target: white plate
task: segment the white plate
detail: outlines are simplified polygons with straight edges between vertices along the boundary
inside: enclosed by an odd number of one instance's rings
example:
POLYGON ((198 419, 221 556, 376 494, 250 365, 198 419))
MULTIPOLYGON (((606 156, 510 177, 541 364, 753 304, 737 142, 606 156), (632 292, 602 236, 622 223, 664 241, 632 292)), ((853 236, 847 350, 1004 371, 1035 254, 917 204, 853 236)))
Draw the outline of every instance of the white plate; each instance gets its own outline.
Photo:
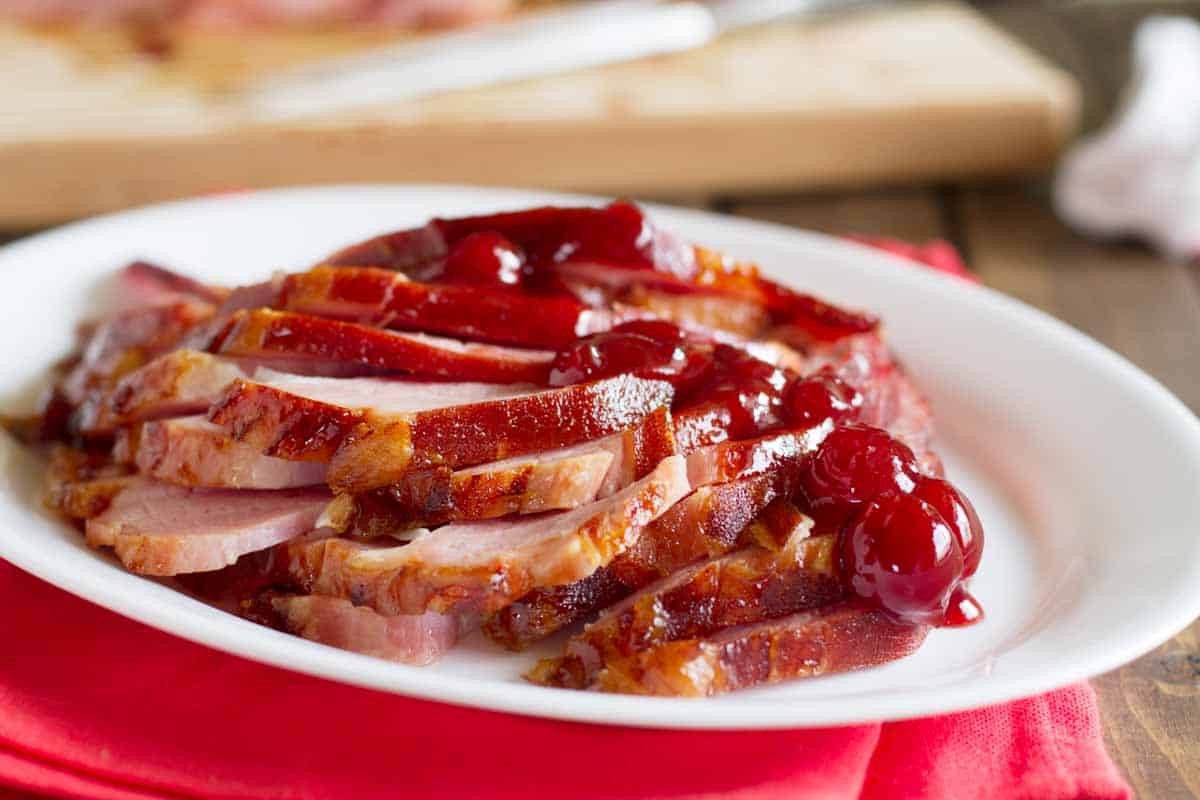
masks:
MULTIPOLYGON (((68 591, 157 628, 249 658, 378 690, 526 714, 618 724, 686 728, 796 727, 922 716, 993 703, 1048 690, 1116 667, 1161 643, 1200 612, 1200 426, 1188 410, 1153 380, 1110 351, 1066 326, 1011 299, 838 240, 762 224, 664 208, 653 210, 657 221, 697 241, 760 264, 767 275, 840 301, 881 311, 895 347, 932 400, 951 477, 975 500, 987 531, 987 551, 973 588, 987 609, 986 622, 966 630, 937 630, 912 658, 873 670, 762 689, 705 701, 637 698, 537 688, 518 679, 532 658, 495 650, 477 634, 434 668, 405 667, 328 648, 229 617, 152 581, 126 573, 110 557, 88 550, 74 531, 41 512, 36 497, 40 475, 27 454, 0 436, 0 556, 68 591)), ((0 250, 0 272, 8 283, 0 302, 0 376, 10 407, 69 346, 73 323, 88 314, 104 276, 134 257, 148 257, 205 279, 233 283, 258 281, 275 269, 300 269, 339 245, 429 218, 584 199, 527 192, 444 187, 349 187, 257 193, 164 205, 75 224, 0 250)))

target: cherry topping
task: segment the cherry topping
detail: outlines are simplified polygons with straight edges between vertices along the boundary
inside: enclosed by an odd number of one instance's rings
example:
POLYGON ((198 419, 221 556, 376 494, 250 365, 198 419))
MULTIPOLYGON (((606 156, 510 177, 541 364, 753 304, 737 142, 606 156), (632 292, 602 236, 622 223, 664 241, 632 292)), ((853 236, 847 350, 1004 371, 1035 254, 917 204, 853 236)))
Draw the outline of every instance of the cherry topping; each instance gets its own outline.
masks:
POLYGON ((919 475, 914 454, 910 449, 881 429, 858 424, 836 427, 824 440, 816 452, 806 463, 800 475, 800 488, 815 519, 835 530, 862 504, 890 494, 903 494, 912 491, 919 475))
POLYGON ((513 243, 498 233, 490 232, 481 232, 468 235, 454 245, 446 256, 441 277, 446 282, 451 283, 498 286, 504 288, 514 288, 520 286, 524 279, 525 258, 521 250, 513 243))
POLYGON ((610 331, 585 337, 558 353, 552 363, 549 378, 550 386, 562 386, 631 372, 648 377, 660 376, 668 379, 684 371, 689 363, 689 353, 685 347, 683 333, 673 324, 662 321, 634 321, 616 327, 610 331))
POLYGON ((798 426, 808 427, 818 425, 829 419, 834 425, 857 420, 863 405, 863 395, 845 381, 833 375, 831 371, 823 370, 815 374, 793 382, 788 388, 784 398, 785 412, 789 421, 798 426))
POLYGON ((840 542, 840 566, 850 589, 862 598, 871 600, 902 619, 934 625, 945 623, 952 594, 962 576, 964 559, 953 532, 932 505, 911 494, 889 494, 866 504, 843 529, 840 542))
POLYGON ((960 585, 952 592, 943 625, 947 627, 961 627, 974 624, 982 620, 984 616, 983 608, 979 603, 964 587, 960 585))
POLYGON ((918 480, 914 494, 935 508, 954 532, 963 554, 964 562, 964 577, 969 577, 975 573, 981 559, 984 542, 983 528, 977 513, 968 499, 951 484, 945 480, 929 477, 923 477, 918 480))
POLYGON ((783 419, 783 393, 788 381, 788 375, 783 370, 752 356, 743 349, 718 343, 712 350, 711 363, 706 371, 680 392, 680 405, 706 404, 713 409, 722 408, 729 421, 729 438, 747 438, 779 426, 783 419))

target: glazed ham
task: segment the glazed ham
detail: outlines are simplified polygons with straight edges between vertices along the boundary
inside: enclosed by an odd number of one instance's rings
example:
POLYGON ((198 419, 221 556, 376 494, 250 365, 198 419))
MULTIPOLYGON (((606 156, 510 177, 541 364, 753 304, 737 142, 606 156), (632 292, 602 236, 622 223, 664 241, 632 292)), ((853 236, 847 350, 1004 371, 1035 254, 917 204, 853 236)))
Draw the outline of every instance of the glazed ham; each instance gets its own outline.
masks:
POLYGON ((87 542, 94 547, 112 547, 123 564, 138 574, 163 576, 215 570, 234 563, 240 556, 284 542, 313 529, 330 498, 324 490, 296 490, 277 492, 190 489, 142 478, 130 484, 114 498, 102 513, 86 521, 87 542))
POLYGON ((4 421, 26 442, 51 446, 45 501, 136 573, 167 576, 198 598, 250 620, 344 649, 405 663, 430 664, 475 626, 498 644, 516 651, 574 625, 560 652, 529 675, 543 686, 690 697, 868 666, 904 656, 919 646, 930 627, 970 624, 983 614, 967 589, 982 553, 983 527, 966 497, 945 479, 932 445, 930 407, 884 342, 878 319, 778 285, 747 266, 656 229, 637 207, 620 201, 603 208, 551 208, 435 221, 349 246, 306 271, 226 290, 138 261, 119 273, 119 310, 77 331, 77 352, 62 363, 37 417, 4 421))
POLYGON ((807 538, 811 520, 804 521, 779 551, 755 546, 684 568, 613 606, 569 642, 562 660, 540 664, 533 673, 548 682, 582 688, 631 680, 630 676, 614 676, 635 654, 675 641, 702 638, 725 628, 776 618, 824 606, 843 598, 845 591, 834 567, 834 537, 807 538))
POLYGON ((415 471, 398 483, 360 495, 339 495, 326 515, 327 524, 339 532, 352 532, 360 536, 377 536, 450 521, 488 519, 513 514, 528 514, 573 508, 613 494, 649 473, 661 460, 673 454, 674 448, 669 412, 661 408, 632 429, 580 445, 506 459, 460 470, 430 469, 415 471))
POLYGON ((493 612, 537 587, 571 583, 595 572, 633 544, 646 526, 687 492, 686 468, 681 457, 673 456, 663 460, 648 476, 609 498, 579 508, 549 515, 445 525, 404 545, 382 547, 336 539, 300 544, 293 548, 293 563, 316 593, 345 597, 386 614, 461 611, 493 612))
POLYGON ((290 461, 263 455, 253 447, 228 439, 222 430, 201 416, 192 416, 145 423, 137 434, 132 454, 134 462, 141 473, 166 482, 184 486, 237 489, 285 489, 324 485, 327 468, 322 464, 290 461))
POLYGON ((167 353, 123 377, 114 387, 82 404, 75 413, 73 428, 85 434, 110 433, 118 427, 141 421, 202 413, 232 381, 249 376, 247 372, 235 362, 187 349, 182 349, 167 353))
POLYGON ((355 606, 347 600, 319 595, 282 595, 269 599, 273 609, 279 614, 286 629, 304 638, 334 647, 401 663, 427 665, 436 661, 455 645, 464 622, 457 616, 429 612, 424 614, 384 616, 366 608, 355 606))
MULTIPOLYGON (((872 667, 910 655, 920 647, 929 631, 927 626, 899 621, 885 612, 859 603, 837 603, 779 618, 724 628, 702 638, 672 641, 607 660, 586 688, 619 693, 693 697, 707 696, 799 678, 809 678, 872 667)), ((582 688, 576 676, 585 680, 592 676, 585 670, 548 662, 530 678, 545 685, 582 688)))
POLYGON ((307 272, 284 277, 274 304, 279 308, 391 329, 439 334, 474 341, 533 348, 561 348, 579 337, 610 328, 617 317, 611 312, 587 308, 574 299, 562 297, 529 297, 506 290, 412 282, 397 272, 382 269, 317 267, 307 272))
POLYGON ((650 524, 633 545, 604 568, 575 583, 537 589, 485 619, 484 632, 495 641, 517 651, 599 611, 644 586, 698 560, 719 556, 740 545, 762 541, 768 534, 772 540, 787 537, 794 526, 793 518, 765 514, 772 503, 786 495, 792 477, 780 471, 726 483, 699 487, 650 524))
POLYGON ((368 370, 382 370, 452 380, 500 383, 525 382, 541 383, 545 381, 552 353, 469 343, 423 334, 401 334, 341 321, 265 309, 237 311, 213 325, 197 331, 188 342, 191 347, 220 355, 254 359, 329 362, 341 365, 352 364, 368 370))

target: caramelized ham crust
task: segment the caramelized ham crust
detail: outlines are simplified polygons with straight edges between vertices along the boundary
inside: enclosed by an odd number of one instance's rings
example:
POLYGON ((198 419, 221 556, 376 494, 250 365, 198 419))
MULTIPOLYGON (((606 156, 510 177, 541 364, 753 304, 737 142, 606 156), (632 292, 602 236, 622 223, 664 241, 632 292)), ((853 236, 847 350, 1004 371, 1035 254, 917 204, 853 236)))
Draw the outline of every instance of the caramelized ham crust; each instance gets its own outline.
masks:
POLYGON ((168 575, 216 570, 236 562, 241 555, 271 547, 313 529, 330 496, 323 490, 239 491, 188 489, 139 477, 118 494, 104 512, 86 521, 87 542, 94 547, 113 547, 122 563, 133 572, 149 575, 168 575))
POLYGON ((379 546, 340 539, 298 544, 290 549, 293 574, 316 593, 347 598, 387 614, 458 610, 493 612, 537 587, 570 583, 591 574, 634 544, 644 527, 688 492, 684 462, 679 456, 664 459, 647 477, 611 497, 577 509, 546 515, 447 525, 401 546, 379 546))
POLYGON ((528 382, 545 383, 553 353, 535 350, 521 350, 485 344, 475 344, 418 333, 396 333, 367 326, 290 312, 257 309, 236 311, 227 318, 189 338, 189 346, 216 354, 244 358, 306 360, 358 365, 369 368, 451 380, 499 383, 528 382))
POLYGON ((601 673, 611 664, 620 665, 638 653, 670 642, 702 638, 729 627, 776 618, 827 605, 842 598, 845 591, 834 567, 835 540, 831 535, 806 539, 812 522, 804 518, 780 551, 755 546, 684 568, 613 606, 568 643, 565 656, 552 664, 544 663, 535 668, 536 675, 559 676, 548 681, 585 689, 606 678, 601 673))
POLYGON ((120 426, 145 420, 201 413, 220 395, 221 391, 233 381, 248 375, 236 362, 192 350, 182 349, 167 353, 125 376, 109 391, 81 405, 75 416, 75 429, 87 434, 107 433, 120 426))
POLYGON ((284 277, 276 303, 278 308, 381 327, 457 337, 466 340, 524 347, 560 349, 579 337, 608 329, 615 317, 607 310, 589 309, 573 298, 557 296, 530 296, 508 291, 466 286, 414 283, 395 271, 371 268, 321 267, 284 277))
MULTIPOLYGON (((876 666, 910 655, 920 647, 930 629, 926 626, 901 622, 883 611, 847 601, 781 618, 729 627, 706 637, 668 642, 606 661, 587 688, 603 691, 666 696, 708 696, 798 678, 807 678, 876 666)), ((575 673, 554 663, 545 663, 530 679, 547 685, 576 686, 576 675, 588 676, 586 672, 575 673)))
POLYGON ((202 417, 182 417, 143 424, 136 439, 134 460, 140 472, 166 482, 184 486, 237 489, 284 489, 323 485, 327 468, 322 464, 291 461, 265 456, 249 445, 228 439, 222 430, 202 417))
POLYGON ((665 408, 657 410, 635 428, 595 441, 556 450, 520 456, 454 471, 433 468, 412 472, 398 483, 359 495, 339 495, 326 516, 329 525, 341 533, 350 532, 369 537, 458 520, 488 519, 513 514, 529 514, 577 507, 615 493, 649 473, 662 459, 673 454, 674 449, 669 412, 665 408))
POLYGON ((647 527, 634 544, 610 564, 576 583, 536 589, 484 620, 484 630, 491 639, 511 649, 521 649, 557 631, 587 617, 632 592, 699 559, 722 555, 742 542, 757 541, 772 530, 776 539, 789 534, 793 525, 790 519, 760 518, 771 503, 787 493, 789 475, 778 472, 696 489, 647 527), (753 537, 746 539, 747 529, 757 518, 761 524, 753 537))
POLYGON ((458 616, 429 612, 424 614, 384 616, 370 609, 355 606, 347 600, 316 595, 282 595, 270 598, 271 605, 280 616, 286 629, 299 636, 334 647, 396 662, 417 665, 427 665, 436 661, 455 645, 462 625, 458 616))

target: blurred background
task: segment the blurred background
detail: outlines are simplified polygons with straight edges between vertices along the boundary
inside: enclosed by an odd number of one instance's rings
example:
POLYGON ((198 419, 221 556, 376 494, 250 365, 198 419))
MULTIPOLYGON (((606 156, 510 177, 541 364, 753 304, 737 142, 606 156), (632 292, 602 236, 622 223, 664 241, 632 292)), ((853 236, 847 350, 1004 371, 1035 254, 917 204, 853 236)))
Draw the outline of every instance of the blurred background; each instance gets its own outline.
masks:
MULTIPOLYGON (((834 233, 951 243, 984 283, 1047 310, 1123 353, 1200 410, 1200 25, 1200 2, 1077 0, 1010 2, 792 2, 769 0, 657 3, 641 0, 554 2, 546 0, 0 0, 0 242, 80 217, 181 197, 311 183, 430 181, 553 188, 660 200, 834 233)), ((1098 682, 1110 750, 1142 797, 1184 797, 1200 793, 1200 624, 1162 648, 1098 682)))

